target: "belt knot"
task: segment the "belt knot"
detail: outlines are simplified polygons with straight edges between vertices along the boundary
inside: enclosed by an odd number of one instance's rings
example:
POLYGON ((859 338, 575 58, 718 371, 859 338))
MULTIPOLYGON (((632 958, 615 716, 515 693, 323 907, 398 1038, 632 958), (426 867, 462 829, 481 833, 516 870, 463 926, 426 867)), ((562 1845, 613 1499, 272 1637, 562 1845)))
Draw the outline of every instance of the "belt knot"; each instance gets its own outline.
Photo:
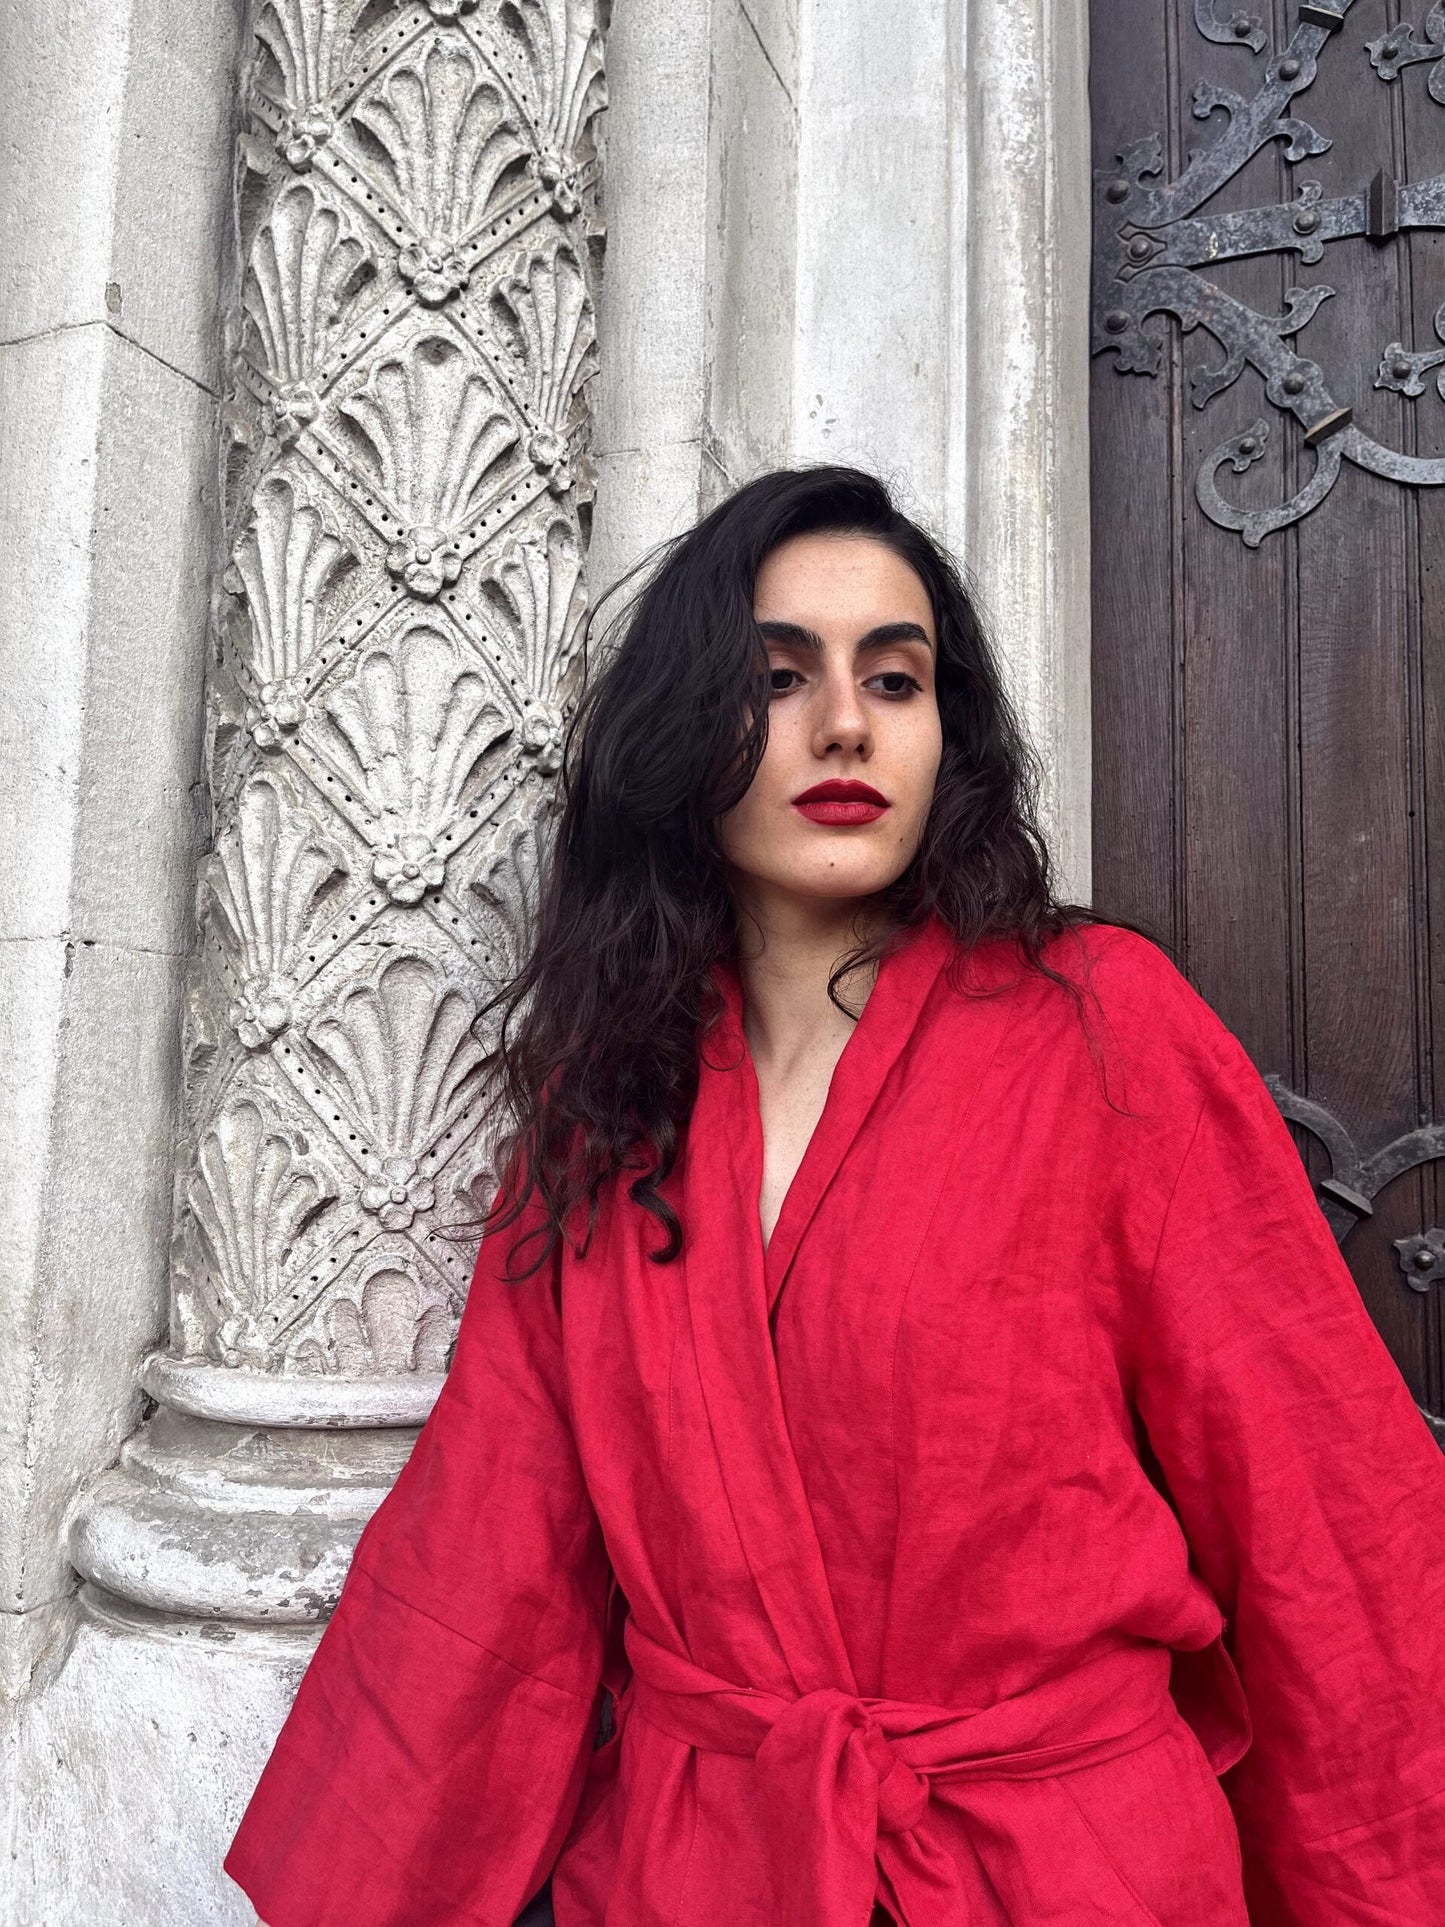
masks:
POLYGON ((860 1706, 865 1716, 864 1739, 871 1762, 878 1776, 878 1822, 880 1831, 894 1833, 909 1831, 921 1821, 929 1803, 929 1785, 902 1758, 871 1714, 860 1706))
POLYGON ((839 1793, 851 1781, 860 1796, 876 1800, 878 1829, 888 1833, 904 1832, 919 1824, 929 1803, 929 1785, 906 1763, 868 1706, 856 1697, 834 1689, 820 1689, 792 1701, 780 1712, 758 1755, 763 1768, 783 1767, 795 1785, 815 1779, 839 1793))

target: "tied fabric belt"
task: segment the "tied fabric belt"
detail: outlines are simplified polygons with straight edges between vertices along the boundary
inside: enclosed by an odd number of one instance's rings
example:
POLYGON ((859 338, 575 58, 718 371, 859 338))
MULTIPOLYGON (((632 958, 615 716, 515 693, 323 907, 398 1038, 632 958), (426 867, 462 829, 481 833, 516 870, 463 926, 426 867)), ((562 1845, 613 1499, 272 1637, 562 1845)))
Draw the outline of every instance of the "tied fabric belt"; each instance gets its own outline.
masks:
POLYGON ((649 1724, 689 1746, 756 1761, 760 1810, 775 1893, 775 1918, 791 1927, 865 1927, 878 1899, 907 1927, 930 1921, 968 1922, 970 1890, 992 1894, 1014 1921, 1084 1922, 1121 1927, 1159 1927, 1111 1862, 1059 1777, 1137 1750, 1175 1726, 1181 1718, 1168 1692, 1168 1650, 1110 1654, 996 1706, 965 1714, 823 1689, 793 1699, 729 1684, 657 1644, 628 1621, 624 1638, 633 1667, 632 1709, 649 1724), (963 1818, 979 1866, 970 1869, 919 1826, 934 1794, 963 1818))

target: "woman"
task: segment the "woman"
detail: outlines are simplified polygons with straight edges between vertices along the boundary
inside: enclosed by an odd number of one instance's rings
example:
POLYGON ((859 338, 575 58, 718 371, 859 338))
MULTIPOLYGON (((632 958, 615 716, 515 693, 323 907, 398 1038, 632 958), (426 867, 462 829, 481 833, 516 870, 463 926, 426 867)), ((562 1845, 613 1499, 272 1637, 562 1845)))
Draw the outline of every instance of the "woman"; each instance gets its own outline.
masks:
POLYGON ((968 596, 946 557, 861 472, 819 468, 753 482, 671 548, 583 707, 534 955, 506 998, 502 1082, 516 1124, 445 1388, 397 1485, 363 1532, 343 1593, 225 1862, 272 1927, 505 1927, 549 1880, 560 1927, 865 1927, 866 1923, 1144 1927, 1439 1927, 1445 1908, 1445 1470, 1326 1227, 1287 1129, 1239 1043, 1147 938, 1055 902, 1029 811, 1033 776, 968 596))

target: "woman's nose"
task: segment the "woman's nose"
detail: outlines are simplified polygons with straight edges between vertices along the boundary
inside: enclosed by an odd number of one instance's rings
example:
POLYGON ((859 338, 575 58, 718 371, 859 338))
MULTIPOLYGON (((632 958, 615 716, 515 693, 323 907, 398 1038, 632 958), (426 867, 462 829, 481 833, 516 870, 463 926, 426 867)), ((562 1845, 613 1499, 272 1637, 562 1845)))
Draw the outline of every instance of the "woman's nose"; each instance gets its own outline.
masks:
POLYGON ((866 755, 871 746, 871 730, 866 709, 852 674, 829 673, 820 685, 813 746, 816 754, 825 754, 830 748, 866 755))

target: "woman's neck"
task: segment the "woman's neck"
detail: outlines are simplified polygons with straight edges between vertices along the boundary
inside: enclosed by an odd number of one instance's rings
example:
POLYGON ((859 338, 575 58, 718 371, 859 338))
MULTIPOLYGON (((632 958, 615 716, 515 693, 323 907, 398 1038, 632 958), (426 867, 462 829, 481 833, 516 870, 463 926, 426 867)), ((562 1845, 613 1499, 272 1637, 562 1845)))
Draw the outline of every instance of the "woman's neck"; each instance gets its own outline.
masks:
MULTIPOLYGON (((840 959, 875 931, 881 914, 871 903, 852 901, 758 899, 738 893, 738 967, 744 1002, 744 1031, 754 1062, 786 1077, 791 1068, 834 1040, 839 1049, 855 1023, 828 996, 828 982, 840 959)), ((839 981, 839 994, 855 1013, 862 1011, 876 976, 876 965, 870 964, 839 981)))

